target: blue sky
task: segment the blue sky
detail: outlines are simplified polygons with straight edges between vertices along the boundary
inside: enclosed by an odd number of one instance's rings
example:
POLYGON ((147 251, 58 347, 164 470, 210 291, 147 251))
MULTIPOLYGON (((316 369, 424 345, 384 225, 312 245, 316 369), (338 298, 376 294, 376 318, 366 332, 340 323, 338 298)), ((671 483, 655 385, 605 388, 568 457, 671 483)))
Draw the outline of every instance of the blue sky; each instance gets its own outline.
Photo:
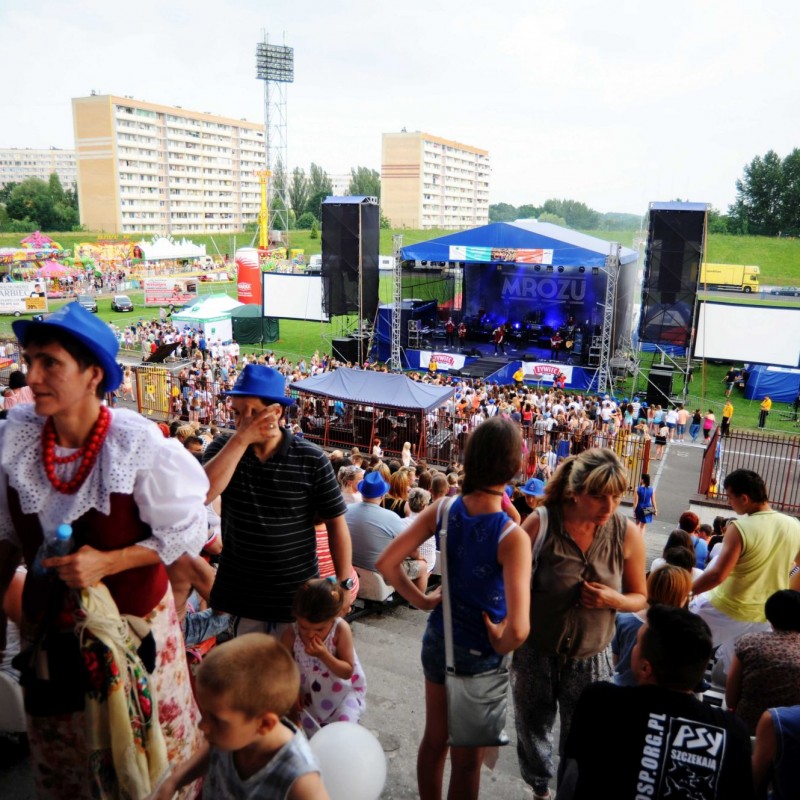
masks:
POLYGON ((723 209, 735 199, 735 180, 753 157, 774 148, 782 157, 800 143, 799 60, 800 4, 781 0, 766 3, 675 0, 671 3, 516 0, 495 3, 408 0, 401 4, 345 0, 335 3, 262 0, 139 2, 8 0, 0 8, 3 78, 0 88, 0 147, 73 147, 70 99, 94 90, 252 120, 263 120, 263 87, 255 80, 254 49, 263 32, 295 48, 295 82, 288 90, 289 166, 319 163, 330 173, 346 172, 354 164, 380 169, 381 132, 418 129, 490 150, 492 164, 491 202, 539 203, 550 197, 574 198, 602 211, 644 212, 649 201, 677 198, 709 202, 723 209))

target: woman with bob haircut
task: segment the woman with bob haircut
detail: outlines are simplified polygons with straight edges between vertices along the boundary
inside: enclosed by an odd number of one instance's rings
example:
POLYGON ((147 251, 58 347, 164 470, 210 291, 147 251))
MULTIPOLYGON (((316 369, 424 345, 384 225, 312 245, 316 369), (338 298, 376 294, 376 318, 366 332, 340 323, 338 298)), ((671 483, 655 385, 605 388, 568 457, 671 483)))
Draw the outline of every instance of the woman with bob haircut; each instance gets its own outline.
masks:
POLYGON ((559 748, 562 753, 576 701, 587 684, 612 678, 610 647, 617 612, 634 612, 643 609, 646 599, 644 540, 634 522, 617 511, 627 484, 627 474, 619 458, 609 448, 592 448, 562 461, 546 487, 544 505, 528 517, 523 526, 530 536, 536 557, 531 595, 531 633, 526 643, 515 652, 512 665, 512 688, 516 713, 519 758, 523 780, 533 787, 535 799, 551 797, 549 786, 554 776, 552 753, 552 730, 557 709, 560 714, 561 735, 559 748))

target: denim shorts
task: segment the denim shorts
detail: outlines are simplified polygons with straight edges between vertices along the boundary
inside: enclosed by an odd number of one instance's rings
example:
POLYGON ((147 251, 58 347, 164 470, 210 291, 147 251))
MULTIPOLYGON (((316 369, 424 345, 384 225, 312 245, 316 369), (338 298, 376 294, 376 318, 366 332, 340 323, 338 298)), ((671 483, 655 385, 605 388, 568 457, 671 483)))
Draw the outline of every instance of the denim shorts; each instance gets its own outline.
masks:
MULTIPOLYGON (((427 680, 434 684, 443 685, 445 681, 446 667, 444 637, 429 624, 426 628, 423 638, 421 657, 424 674, 427 680)), ((499 667, 504 657, 496 652, 483 653, 454 644, 454 656, 456 671, 463 675, 475 675, 495 669, 499 667)))

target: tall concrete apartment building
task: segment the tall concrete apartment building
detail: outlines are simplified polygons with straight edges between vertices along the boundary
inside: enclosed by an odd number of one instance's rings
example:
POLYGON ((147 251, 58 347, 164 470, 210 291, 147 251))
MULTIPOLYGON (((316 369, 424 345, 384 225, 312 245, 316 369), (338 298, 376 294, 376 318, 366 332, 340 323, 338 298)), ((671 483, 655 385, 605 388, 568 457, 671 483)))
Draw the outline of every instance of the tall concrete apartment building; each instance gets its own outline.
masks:
POLYGON ((260 207, 260 186, 256 172, 265 165, 265 125, 110 95, 95 95, 72 100, 80 213, 80 223, 88 229, 120 234, 146 232, 177 235, 199 232, 225 232, 242 230, 247 223, 256 221, 260 207))
POLYGON ((51 174, 55 172, 59 176, 63 189, 72 189, 76 183, 76 162, 74 150, 51 147, 47 149, 17 148, 6 148, 0 149, 0 187, 12 182, 19 183, 28 178, 34 177, 47 182, 51 174))
POLYGON ((421 132, 403 132, 397 133, 384 133, 382 139, 381 202, 382 211, 394 228, 405 227, 416 229, 460 229, 488 224, 490 159, 488 151, 421 132))

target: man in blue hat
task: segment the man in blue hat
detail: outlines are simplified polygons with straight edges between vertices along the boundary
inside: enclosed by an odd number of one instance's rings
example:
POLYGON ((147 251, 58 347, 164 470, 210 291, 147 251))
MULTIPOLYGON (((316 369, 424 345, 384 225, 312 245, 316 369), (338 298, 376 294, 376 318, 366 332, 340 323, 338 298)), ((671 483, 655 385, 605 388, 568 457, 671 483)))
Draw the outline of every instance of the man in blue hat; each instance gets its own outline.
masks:
MULTIPOLYGON (((366 474, 357 487, 362 496, 363 502, 349 505, 345 516, 352 540, 353 554, 353 563, 360 568, 377 572, 376 561, 390 542, 407 528, 406 522, 394 512, 381 506, 381 501, 391 488, 378 471, 374 471, 366 474)), ((427 583, 427 566, 425 561, 418 558, 407 558, 403 565, 408 577, 415 582, 419 582, 424 577, 427 583)))
POLYGON ((315 526, 317 518, 325 522, 336 573, 345 590, 352 589, 350 536, 344 517, 346 507, 329 459, 319 447, 290 433, 282 424, 284 410, 295 402, 286 396, 284 376, 270 367, 247 363, 230 393, 236 428, 235 434, 217 437, 207 448, 203 458, 211 486, 207 502, 221 494, 223 554, 211 597, 212 607, 238 617, 236 633, 260 631, 278 634, 293 619, 292 606, 297 588, 318 573, 315 526))

